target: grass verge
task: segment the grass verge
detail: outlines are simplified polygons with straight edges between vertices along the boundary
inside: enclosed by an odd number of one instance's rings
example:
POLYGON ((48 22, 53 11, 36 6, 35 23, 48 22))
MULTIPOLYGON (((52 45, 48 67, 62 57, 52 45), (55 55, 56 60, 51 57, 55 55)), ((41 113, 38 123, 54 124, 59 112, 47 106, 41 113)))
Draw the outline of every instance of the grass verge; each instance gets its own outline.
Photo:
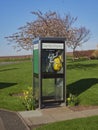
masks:
POLYGON ((22 92, 27 89, 28 86, 32 87, 32 64, 29 60, 28 62, 23 62, 12 64, 7 64, 6 66, 6 64, 2 66, 1 64, 0 69, 0 108, 3 108, 13 110, 23 110, 25 109, 20 98, 22 92))
POLYGON ((39 127, 40 128, 36 128, 33 130, 97 130, 98 128, 98 116, 91 116, 93 117, 82 118, 70 120, 59 122, 53 123, 39 127))
MULTIPOLYGON (((25 109, 19 96, 19 93, 21 97, 21 93, 25 90, 30 86, 32 86, 32 62, 30 61, 19 62, 14 64, 6 64, 0 65, 0 108, 3 108, 17 111, 24 110, 26 110, 25 109), (18 97, 17 95, 18 93, 18 97)), ((94 105, 98 105, 98 65, 98 60, 94 60, 76 61, 74 62, 69 59, 67 61, 67 66, 66 75, 67 75, 66 79, 67 89, 67 93, 71 93, 77 96, 79 100, 79 105, 84 105, 89 106, 94 105)))

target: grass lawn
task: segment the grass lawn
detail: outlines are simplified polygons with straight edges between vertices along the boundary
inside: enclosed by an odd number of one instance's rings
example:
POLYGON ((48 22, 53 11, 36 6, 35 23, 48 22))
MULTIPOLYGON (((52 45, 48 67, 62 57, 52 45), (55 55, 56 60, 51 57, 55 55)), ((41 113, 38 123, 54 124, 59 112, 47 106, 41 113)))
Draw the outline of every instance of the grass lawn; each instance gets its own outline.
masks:
POLYGON ((30 86, 32 86, 32 62, 28 61, 27 63, 27 61, 25 62, 16 63, 14 64, 0 65, 0 108, 3 108, 13 110, 23 110, 25 109, 20 99, 20 96, 17 96, 17 93, 22 93, 24 89, 25 90, 30 86), (16 96, 12 96, 15 92, 16 96))
POLYGON ((72 62, 69 60, 67 64, 67 92, 69 92, 75 95, 79 98, 79 105, 98 105, 98 60, 90 60, 78 61, 72 62))
POLYGON ((82 118, 70 120, 59 122, 53 123, 46 125, 40 127, 33 130, 97 130, 98 128, 98 116, 91 116, 93 117, 82 118))
MULTIPOLYGON (((66 71, 67 77, 67 83, 66 81, 67 87, 67 92, 69 92, 75 95, 79 98, 79 105, 98 105, 98 60, 92 60, 78 61, 72 62, 71 60, 67 60, 67 73, 66 71)), ((13 93, 18 94, 16 93, 20 93, 21 94, 23 90, 27 89, 30 86, 32 86, 32 62, 30 61, 26 61, 22 62, 13 64, 0 65, 0 108, 4 108, 17 111, 21 110, 25 110, 24 106, 23 106, 19 96, 12 96, 13 93)))

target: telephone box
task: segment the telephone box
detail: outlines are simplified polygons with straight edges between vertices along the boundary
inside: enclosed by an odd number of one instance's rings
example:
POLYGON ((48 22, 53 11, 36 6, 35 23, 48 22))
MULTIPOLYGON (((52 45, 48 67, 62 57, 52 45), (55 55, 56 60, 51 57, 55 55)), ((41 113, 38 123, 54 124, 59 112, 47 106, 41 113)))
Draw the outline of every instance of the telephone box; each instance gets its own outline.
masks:
POLYGON ((42 108, 48 105, 48 106, 51 105, 65 103, 66 101, 66 77, 66 63, 65 58, 66 60, 65 47, 65 38, 38 38, 33 40, 33 95, 36 101, 38 107, 41 108, 42 108))

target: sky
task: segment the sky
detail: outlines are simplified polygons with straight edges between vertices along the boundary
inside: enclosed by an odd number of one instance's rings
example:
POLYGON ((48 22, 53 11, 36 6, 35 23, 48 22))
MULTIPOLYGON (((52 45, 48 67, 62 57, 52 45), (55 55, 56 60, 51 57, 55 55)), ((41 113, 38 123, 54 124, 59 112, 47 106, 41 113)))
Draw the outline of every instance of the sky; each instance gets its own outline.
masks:
MULTIPOLYGON (((0 0, 0 56, 8 56, 21 55, 25 55, 32 54, 32 51, 26 51, 24 50, 20 51, 20 52, 14 49, 13 45, 17 44, 15 43, 9 45, 7 40, 4 38, 11 35, 19 31, 18 28, 22 26, 26 25, 27 22, 30 22, 35 20, 35 16, 31 14, 31 12, 40 10, 40 11, 44 13, 50 11, 55 11, 62 16, 65 14, 69 14, 73 17, 77 17, 78 18, 76 22, 75 21, 75 26, 79 27, 84 26, 91 31, 91 36, 88 42, 84 43, 80 48, 76 48, 82 50, 95 49, 98 44, 98 0, 0 0)), ((68 49, 66 50, 70 51, 70 49, 68 49)))

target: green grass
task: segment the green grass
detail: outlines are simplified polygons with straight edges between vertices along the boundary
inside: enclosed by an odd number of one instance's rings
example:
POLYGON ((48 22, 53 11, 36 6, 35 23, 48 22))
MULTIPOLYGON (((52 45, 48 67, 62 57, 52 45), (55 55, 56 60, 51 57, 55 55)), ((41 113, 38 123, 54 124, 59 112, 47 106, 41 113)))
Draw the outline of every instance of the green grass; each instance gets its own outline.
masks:
POLYGON ((28 88, 26 87, 32 86, 32 64, 29 60, 29 62, 23 62, 15 64, 4 65, 2 66, 1 64, 0 69, 0 108, 4 108, 12 110, 23 110, 25 109, 24 106, 23 106, 19 96, 11 96, 14 92, 15 94, 19 93, 22 93, 23 91, 24 90, 28 88))
POLYGON ((83 105, 98 105, 98 60, 87 60, 83 61, 78 61, 72 62, 68 61, 67 66, 67 92, 69 92, 75 95, 79 98, 80 103, 78 104, 83 105))
MULTIPOLYGON (((75 95, 79 98, 79 105, 98 105, 98 60, 92 60, 78 61, 72 62, 69 58, 67 61, 67 68, 66 75, 67 75, 66 79, 67 89, 67 93, 69 92, 75 95)), ((24 106, 23 106, 19 96, 10 96, 14 93, 22 93, 23 91, 24 90, 28 88, 26 87, 32 86, 32 62, 30 61, 26 61, 22 62, 13 64, 0 65, 0 108, 2 108, 19 111, 20 110, 25 110, 24 106)))
POLYGON ((98 116, 91 116, 93 117, 82 118, 70 120, 59 122, 53 123, 46 125, 40 127, 33 130, 97 130, 98 128, 98 116))

